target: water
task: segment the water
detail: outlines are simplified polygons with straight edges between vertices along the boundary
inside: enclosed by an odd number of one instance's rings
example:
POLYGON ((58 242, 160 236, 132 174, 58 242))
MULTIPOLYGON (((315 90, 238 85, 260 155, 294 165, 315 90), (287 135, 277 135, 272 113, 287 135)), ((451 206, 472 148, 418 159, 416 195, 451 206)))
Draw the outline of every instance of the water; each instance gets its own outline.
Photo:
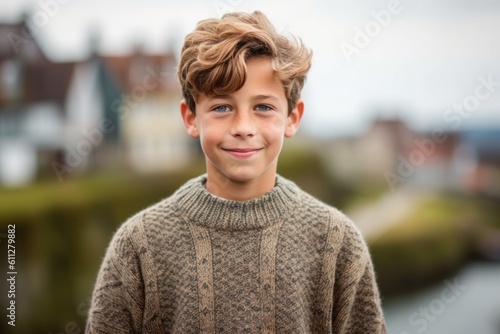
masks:
POLYGON ((474 263, 459 272, 455 277, 451 277, 430 288, 415 295, 397 298, 384 302, 384 310, 389 334, 415 334, 419 333, 432 334, 500 334, 500 263, 474 263))

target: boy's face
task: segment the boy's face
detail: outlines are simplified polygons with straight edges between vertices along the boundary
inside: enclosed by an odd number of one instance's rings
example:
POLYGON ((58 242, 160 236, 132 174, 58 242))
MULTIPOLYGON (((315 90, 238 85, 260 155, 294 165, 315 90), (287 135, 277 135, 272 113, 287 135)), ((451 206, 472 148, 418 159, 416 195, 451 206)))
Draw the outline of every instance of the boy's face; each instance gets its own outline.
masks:
POLYGON ((288 116, 288 107, 284 89, 281 83, 274 75, 270 59, 261 57, 248 60, 247 65, 247 77, 245 83, 241 89, 225 96, 211 96, 201 95, 196 104, 196 116, 191 112, 183 100, 181 104, 181 111, 186 128, 191 136, 200 138, 202 148, 206 157, 208 180, 212 178, 240 183, 248 183, 261 184, 268 187, 270 182, 274 185, 278 156, 282 147, 284 138, 293 136, 297 130, 303 113, 303 102, 299 101, 295 109, 288 116))

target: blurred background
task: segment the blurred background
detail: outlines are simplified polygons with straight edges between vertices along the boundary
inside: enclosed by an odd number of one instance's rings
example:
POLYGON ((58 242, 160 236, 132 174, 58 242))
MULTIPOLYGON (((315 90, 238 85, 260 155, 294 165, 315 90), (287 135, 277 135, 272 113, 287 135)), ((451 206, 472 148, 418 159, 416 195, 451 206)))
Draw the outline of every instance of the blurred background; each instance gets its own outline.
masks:
MULTIPOLYGON (((16 224, 16 328, 7 325, 4 314, 0 327, 2 333, 83 333, 92 288, 106 247, 114 231, 129 216, 167 196, 188 179, 204 172, 203 156, 198 144, 184 132, 178 108, 181 95, 175 69, 184 36, 193 30, 199 20, 233 11, 263 10, 281 33, 297 35, 314 51, 313 66, 302 94, 307 108, 299 135, 286 141, 279 163, 279 172, 319 198, 349 214, 367 239, 377 272, 389 333, 500 334, 500 42, 500 3, 492 0, 282 1, 221 0, 176 2, 167 0, 72 0, 0 1, 0 239, 2 271, 7 272, 7 225, 16 224)), ((8 286, 5 279, 0 280, 1 309, 6 310, 8 286)))

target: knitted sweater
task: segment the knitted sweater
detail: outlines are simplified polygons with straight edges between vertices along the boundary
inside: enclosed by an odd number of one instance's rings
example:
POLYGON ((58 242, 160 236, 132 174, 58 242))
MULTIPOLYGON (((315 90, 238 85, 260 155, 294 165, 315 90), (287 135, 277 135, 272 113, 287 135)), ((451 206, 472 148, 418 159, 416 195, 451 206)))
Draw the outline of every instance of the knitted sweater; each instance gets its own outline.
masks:
POLYGON ((243 202, 227 200, 213 195, 205 189, 206 174, 189 181, 169 197, 129 219, 115 234, 107 251, 98 275, 87 322, 86 333, 333 333, 365 334, 385 333, 385 326, 371 260, 366 245, 353 223, 342 213, 307 194, 289 180, 277 175, 275 188, 263 196, 243 202))

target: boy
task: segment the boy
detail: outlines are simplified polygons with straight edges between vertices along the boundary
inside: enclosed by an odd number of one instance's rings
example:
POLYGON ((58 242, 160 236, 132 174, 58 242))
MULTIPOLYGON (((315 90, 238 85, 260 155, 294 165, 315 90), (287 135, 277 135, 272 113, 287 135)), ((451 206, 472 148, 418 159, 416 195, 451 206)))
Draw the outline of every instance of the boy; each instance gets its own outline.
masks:
POLYGON ((98 276, 87 325, 87 333, 384 333, 385 327, 370 257, 364 242, 352 222, 337 210, 315 199, 276 173, 278 156, 285 137, 292 137, 298 129, 304 109, 300 95, 311 60, 311 53, 300 43, 295 43, 276 33, 262 12, 250 14, 238 13, 227 14, 221 19, 203 20, 185 40, 178 70, 184 98, 179 108, 189 136, 199 138, 206 158, 206 174, 189 181, 170 197, 132 217, 117 231, 108 249, 98 276))

